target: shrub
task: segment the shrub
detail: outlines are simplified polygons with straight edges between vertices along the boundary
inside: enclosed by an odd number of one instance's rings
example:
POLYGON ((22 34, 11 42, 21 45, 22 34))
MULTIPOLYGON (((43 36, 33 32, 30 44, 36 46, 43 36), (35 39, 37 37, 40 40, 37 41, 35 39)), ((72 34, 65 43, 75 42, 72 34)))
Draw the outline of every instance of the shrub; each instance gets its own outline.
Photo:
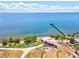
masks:
POLYGON ((25 37, 24 40, 25 40, 24 43, 28 44, 36 42, 37 36, 27 36, 29 37, 25 37))

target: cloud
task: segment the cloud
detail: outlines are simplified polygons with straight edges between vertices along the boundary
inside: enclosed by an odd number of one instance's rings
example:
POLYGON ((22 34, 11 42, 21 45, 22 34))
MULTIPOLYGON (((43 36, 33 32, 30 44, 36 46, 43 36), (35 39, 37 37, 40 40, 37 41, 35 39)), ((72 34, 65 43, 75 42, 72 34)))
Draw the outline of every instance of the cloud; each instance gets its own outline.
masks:
POLYGON ((57 5, 49 5, 45 4, 31 3, 26 3, 22 2, 12 3, 14 2, 10 3, 4 3, 0 2, 0 12, 79 12, 79 6, 65 7, 64 7, 57 5))

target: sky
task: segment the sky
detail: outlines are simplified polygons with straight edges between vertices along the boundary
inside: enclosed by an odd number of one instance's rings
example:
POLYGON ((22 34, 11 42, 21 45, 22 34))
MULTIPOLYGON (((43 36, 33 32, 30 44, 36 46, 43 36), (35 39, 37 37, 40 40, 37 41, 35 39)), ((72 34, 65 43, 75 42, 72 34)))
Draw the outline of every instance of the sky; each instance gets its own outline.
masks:
POLYGON ((0 12, 30 12, 28 13, 33 12, 79 12, 79 1, 0 1, 0 12))

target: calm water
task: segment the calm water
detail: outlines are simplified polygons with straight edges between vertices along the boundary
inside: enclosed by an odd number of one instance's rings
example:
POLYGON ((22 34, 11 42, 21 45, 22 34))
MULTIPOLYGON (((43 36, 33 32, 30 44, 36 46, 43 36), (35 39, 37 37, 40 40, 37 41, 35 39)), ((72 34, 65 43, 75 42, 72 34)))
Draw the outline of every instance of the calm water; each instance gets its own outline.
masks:
POLYGON ((52 33, 58 33, 54 28, 50 26, 50 23, 54 23, 55 24, 62 30, 66 33, 77 32, 79 32, 79 13, 0 13, 0 35, 4 37, 7 36, 11 35, 14 36, 23 36, 29 34, 37 34, 48 35, 52 33))

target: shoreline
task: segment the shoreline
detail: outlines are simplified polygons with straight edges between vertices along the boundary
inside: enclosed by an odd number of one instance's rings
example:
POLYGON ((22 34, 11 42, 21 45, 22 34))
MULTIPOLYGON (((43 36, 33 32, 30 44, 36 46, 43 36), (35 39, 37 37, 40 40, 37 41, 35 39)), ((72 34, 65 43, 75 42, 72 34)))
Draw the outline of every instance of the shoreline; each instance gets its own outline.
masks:
MULTIPOLYGON (((0 39, 4 39, 7 38, 8 40, 9 37, 18 38, 23 38, 27 36, 33 35, 37 35, 38 37, 45 36, 50 36, 51 34, 58 35, 58 34, 61 35, 61 33, 55 31, 55 29, 52 29, 51 30, 49 30, 44 33, 43 32, 39 33, 27 33, 23 34, 21 33, 17 34, 19 33, 12 34, 14 33, 6 34, 0 34, 0 39), (53 30, 54 31, 50 31, 52 30, 53 30)), ((74 30, 71 31, 67 29, 60 29, 64 31, 63 32, 67 33, 65 34, 70 34, 78 32, 79 31, 72 31, 74 30)))

